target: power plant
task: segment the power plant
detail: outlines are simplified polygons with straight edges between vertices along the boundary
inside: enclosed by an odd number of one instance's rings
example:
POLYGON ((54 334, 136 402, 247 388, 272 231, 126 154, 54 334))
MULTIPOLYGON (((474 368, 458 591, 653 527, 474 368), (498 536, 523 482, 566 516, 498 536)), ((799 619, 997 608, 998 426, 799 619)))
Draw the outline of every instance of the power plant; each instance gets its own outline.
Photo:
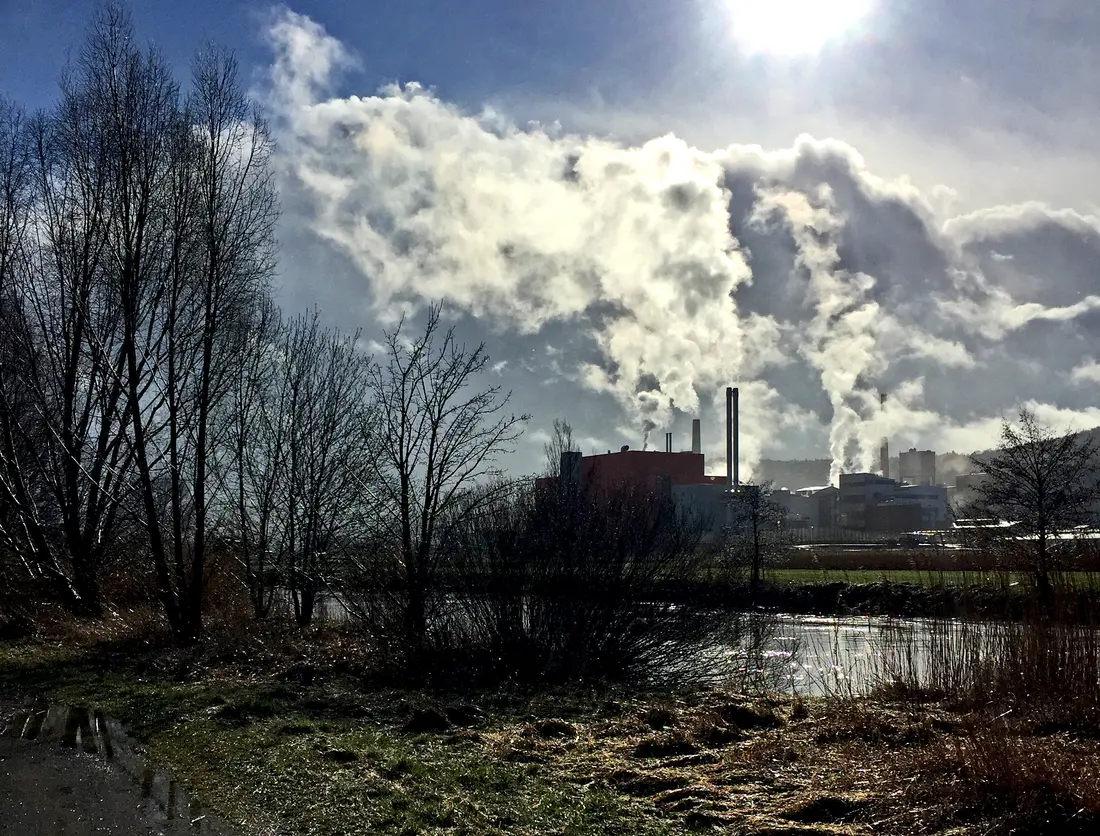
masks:
MULTIPOLYGON (((947 526, 947 490, 935 483, 935 452, 912 449, 901 453, 898 479, 890 478, 889 439, 883 436, 879 452, 879 473, 841 473, 838 486, 794 487, 775 486, 771 498, 785 509, 788 528, 830 529, 835 528, 888 533, 939 528, 947 526)), ((706 459, 702 451, 702 419, 692 418, 690 451, 674 451, 674 433, 665 431, 664 451, 634 450, 624 444, 618 452, 585 456, 578 452, 564 452, 561 457, 559 476, 536 480, 536 485, 563 482, 591 489, 610 489, 621 486, 638 486, 670 497, 679 510, 705 519, 712 532, 718 534, 729 521, 730 496, 741 489, 739 437, 739 387, 726 387, 726 465, 724 475, 706 475, 706 459)), ((886 409, 887 392, 880 392, 879 409, 886 409)))
POLYGON ((726 472, 721 476, 706 476, 705 457, 702 451, 702 422, 698 417, 692 420, 690 451, 674 451, 674 433, 666 432, 663 452, 630 449, 626 444, 617 452, 585 456, 576 451, 562 452, 559 476, 536 479, 536 486, 553 484, 558 481, 591 489, 611 488, 628 485, 640 487, 669 495, 680 510, 706 519, 712 531, 718 532, 726 524, 728 494, 740 486, 739 457, 739 391, 737 387, 727 387, 726 394, 726 472))

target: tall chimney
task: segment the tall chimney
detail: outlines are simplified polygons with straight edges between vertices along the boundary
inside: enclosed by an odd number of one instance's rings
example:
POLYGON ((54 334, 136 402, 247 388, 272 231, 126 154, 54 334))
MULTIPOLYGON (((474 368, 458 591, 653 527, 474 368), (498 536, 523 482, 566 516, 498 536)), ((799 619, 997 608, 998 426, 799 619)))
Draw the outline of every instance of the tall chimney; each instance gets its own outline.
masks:
POLYGON ((665 452, 669 453, 673 452, 673 433, 669 432, 665 432, 665 452))
POLYGON ((727 483, 727 489, 732 491, 733 485, 733 387, 727 387, 726 392, 726 423, 727 483))
POLYGON ((731 491, 739 485, 739 459, 738 406, 739 390, 735 387, 727 387, 726 393, 727 407, 727 486, 731 491))
MULTIPOLYGON (((883 476, 889 479, 889 448, 888 437, 884 436, 881 443, 880 452, 880 469, 883 476)), ((880 392, 880 411, 884 411, 887 398, 887 392, 880 392)))
POLYGON ((692 437, 691 452, 695 454, 701 454, 701 420, 697 418, 692 420, 692 437))
POLYGON ((736 386, 733 390, 733 475, 734 487, 740 487, 739 472, 739 390, 736 386))

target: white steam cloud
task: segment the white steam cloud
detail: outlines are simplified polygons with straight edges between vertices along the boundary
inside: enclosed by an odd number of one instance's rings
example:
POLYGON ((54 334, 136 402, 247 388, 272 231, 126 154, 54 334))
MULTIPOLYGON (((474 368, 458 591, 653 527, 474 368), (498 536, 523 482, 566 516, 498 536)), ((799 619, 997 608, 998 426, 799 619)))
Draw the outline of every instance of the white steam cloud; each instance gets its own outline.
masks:
MULTIPOLYGON (((948 439, 1025 398, 1014 396, 981 409, 966 400, 969 379, 1013 378, 1014 336, 1033 340, 1036 327, 1086 329, 1100 326, 1100 297, 1089 291, 1051 301, 1019 293, 1006 271, 1020 271, 1020 249, 1055 231, 1100 242, 1100 220, 1036 206, 1004 207, 942 223, 934 214, 936 201, 907 184, 875 178, 849 145, 801 137, 792 149, 770 152, 751 145, 706 152, 669 135, 635 146, 512 124, 495 112, 465 113, 413 83, 364 97, 329 95, 337 73, 353 61, 343 46, 309 18, 285 11, 267 31, 275 56, 268 99, 277 123, 284 185, 305 200, 313 231, 350 258, 362 276, 364 295, 381 318, 434 298, 529 335, 555 322, 575 325, 598 350, 599 362, 585 364, 574 374, 578 384, 613 395, 639 432, 667 426, 676 411, 705 414, 719 424, 725 385, 742 386, 744 456, 748 468, 786 432, 826 425, 834 477, 844 463, 871 468, 882 435, 932 433, 948 439), (885 410, 878 408, 879 387, 892 393, 885 410)), ((1093 380, 1080 355, 1067 359, 1066 380, 1093 380)))

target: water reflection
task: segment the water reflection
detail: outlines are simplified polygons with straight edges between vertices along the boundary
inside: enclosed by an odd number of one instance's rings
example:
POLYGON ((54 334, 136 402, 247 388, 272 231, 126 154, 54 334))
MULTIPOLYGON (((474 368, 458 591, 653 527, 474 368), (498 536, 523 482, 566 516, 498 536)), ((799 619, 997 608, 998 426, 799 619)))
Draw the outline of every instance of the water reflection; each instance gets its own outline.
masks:
MULTIPOLYGON (((931 642, 950 640, 951 634, 964 629, 962 622, 954 625, 920 619, 897 619, 881 617, 821 617, 774 614, 758 614, 737 644, 709 648, 703 651, 712 663, 715 681, 740 685, 746 682, 763 690, 783 692, 809 697, 835 694, 855 696, 867 694, 876 687, 890 681, 899 671, 918 680, 925 674, 931 642)), ((983 625, 968 623, 965 628, 968 635, 984 633, 983 625)))
POLYGON ((58 746, 99 759, 112 769, 119 769, 141 787, 142 813, 167 836, 186 833, 190 836, 227 836, 229 829, 191 798, 187 790, 164 772, 150 768, 138 754, 118 723, 98 711, 82 706, 51 706, 23 711, 10 720, 2 730, 4 735, 58 746))

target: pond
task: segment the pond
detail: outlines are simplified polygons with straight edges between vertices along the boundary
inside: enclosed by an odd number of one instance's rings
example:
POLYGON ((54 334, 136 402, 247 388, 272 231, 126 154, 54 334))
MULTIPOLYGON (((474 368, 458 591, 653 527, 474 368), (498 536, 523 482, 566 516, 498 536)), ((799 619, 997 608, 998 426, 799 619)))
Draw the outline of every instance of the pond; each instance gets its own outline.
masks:
POLYGON ((809 697, 832 695, 853 696, 866 695, 875 688, 902 677, 908 681, 921 681, 927 676, 932 655, 952 646, 979 656, 990 651, 995 628, 993 623, 875 617, 833 617, 777 614, 754 615, 740 643, 703 649, 705 656, 714 662, 715 680, 735 683, 747 679, 775 691, 809 697))
MULTIPOLYGON (((713 637, 699 640, 698 655, 683 666, 684 670, 697 670, 699 661, 711 673, 706 677, 712 684, 745 685, 804 697, 866 695, 875 688, 903 677, 908 681, 922 681, 927 675, 931 658, 942 659, 947 652, 972 662, 991 653, 998 631, 998 622, 874 616, 819 616, 764 612, 748 613, 714 611, 714 619, 730 626, 715 632, 738 637, 717 642, 713 637)), ((338 597, 326 597, 318 602, 318 619, 340 622, 349 618, 347 609, 338 597)), ((449 617, 463 617, 459 611, 449 617)))

